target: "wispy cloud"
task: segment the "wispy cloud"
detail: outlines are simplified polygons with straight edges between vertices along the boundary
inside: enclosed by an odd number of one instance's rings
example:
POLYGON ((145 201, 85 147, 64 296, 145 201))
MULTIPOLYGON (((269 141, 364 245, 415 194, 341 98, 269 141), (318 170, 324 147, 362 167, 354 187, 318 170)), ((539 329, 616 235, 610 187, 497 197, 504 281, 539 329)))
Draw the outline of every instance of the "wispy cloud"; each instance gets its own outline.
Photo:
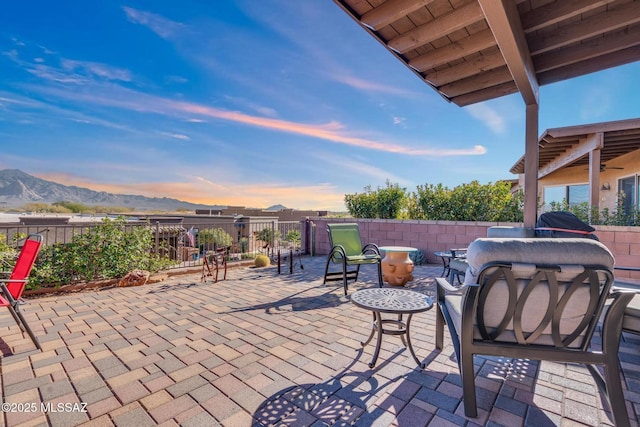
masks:
POLYGON ((128 70, 111 66, 106 64, 94 62, 72 60, 70 59, 62 59, 61 64, 62 68, 70 72, 79 72, 85 75, 96 77, 102 79, 108 80, 123 81, 127 82, 132 80, 132 75, 128 70))
POLYGON ((159 135, 166 136, 172 138, 186 141, 190 141, 192 139, 188 136, 183 134, 170 133, 166 132, 158 132, 159 135))
POLYGON ((265 116, 272 117, 276 117, 277 113, 275 109, 268 107, 256 104, 255 102, 242 98, 225 95, 225 99, 231 102, 236 105, 249 109, 258 113, 265 116))
POLYGON ((486 149, 479 144, 469 149, 418 148, 403 145, 389 142, 382 142, 350 135, 343 131, 344 126, 338 122, 332 122, 321 125, 312 125, 288 121, 253 116, 238 112, 223 110, 198 104, 170 101, 166 100, 167 104, 174 109, 200 115, 282 132, 297 134, 362 148, 399 154, 442 157, 440 156, 465 155, 480 155, 486 153, 486 149))
POLYGON ((81 93, 77 91, 61 90, 57 88, 36 88, 43 92, 79 102, 88 102, 101 105, 106 105, 141 112, 154 112, 184 119, 185 114, 190 117, 197 116, 211 118, 260 128, 278 132, 300 135, 336 143, 357 147, 364 149, 404 155, 413 155, 434 157, 480 155, 486 154, 486 148, 480 145, 469 148, 445 148, 441 147, 421 148, 390 142, 355 136, 346 130, 344 125, 335 121, 317 125, 250 115, 245 113, 221 109, 191 102, 177 101, 120 88, 117 96, 113 96, 118 88, 114 86, 107 89, 108 94, 102 95, 95 93, 81 93))
POLYGON ((184 24, 165 18, 160 15, 153 13, 124 6, 122 8, 130 22, 145 26, 164 39, 172 39, 183 29, 187 27, 184 24))
POLYGON ((409 181, 392 173, 385 169, 380 168, 359 160, 336 155, 335 153, 313 153, 313 157, 317 158, 322 167, 329 167, 333 170, 340 171, 349 171, 349 173, 362 177, 369 177, 375 182, 388 179, 392 182, 404 185, 410 184, 409 181))
POLYGON ((332 74, 328 76, 333 80, 353 88, 370 92, 377 92, 381 93, 405 96, 414 96, 410 91, 400 88, 371 81, 369 81, 359 78, 343 74, 343 71, 339 74, 332 74))
POLYGON ((481 103, 477 104, 473 104, 464 108, 470 113, 472 117, 480 121, 492 131, 497 134, 504 134, 507 128, 506 123, 502 116, 492 108, 486 105, 486 103, 481 103))
POLYGON ((73 59, 52 57, 51 55, 47 58, 37 57, 33 59, 33 62, 21 59, 19 51, 13 49, 2 53, 16 64, 28 72, 44 80, 58 83, 83 85, 93 81, 117 81, 128 82, 132 81, 132 74, 129 70, 97 62, 75 60, 73 59))

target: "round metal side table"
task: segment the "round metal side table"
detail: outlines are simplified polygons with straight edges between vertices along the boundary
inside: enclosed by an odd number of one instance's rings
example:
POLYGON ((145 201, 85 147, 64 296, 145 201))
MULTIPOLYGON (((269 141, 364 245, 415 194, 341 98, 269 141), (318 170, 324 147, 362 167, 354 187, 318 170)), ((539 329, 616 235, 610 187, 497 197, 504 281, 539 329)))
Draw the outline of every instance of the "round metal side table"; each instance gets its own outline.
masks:
POLYGON ((372 330, 367 340, 361 343, 363 347, 367 345, 377 333, 377 339, 373 357, 369 367, 374 368, 380 351, 383 334, 394 335, 400 335, 403 343, 409 350, 413 358, 420 368, 424 368, 424 364, 419 361, 413 349, 410 337, 410 325, 413 314, 430 310, 433 306, 432 298, 424 294, 410 290, 393 288, 372 288, 355 292, 351 296, 351 302, 359 307, 372 311, 373 315, 373 321, 372 330), (397 314, 397 319, 382 319, 381 313, 397 314), (387 328, 386 325, 392 325, 397 328, 387 328), (406 313, 406 322, 402 319, 406 313))

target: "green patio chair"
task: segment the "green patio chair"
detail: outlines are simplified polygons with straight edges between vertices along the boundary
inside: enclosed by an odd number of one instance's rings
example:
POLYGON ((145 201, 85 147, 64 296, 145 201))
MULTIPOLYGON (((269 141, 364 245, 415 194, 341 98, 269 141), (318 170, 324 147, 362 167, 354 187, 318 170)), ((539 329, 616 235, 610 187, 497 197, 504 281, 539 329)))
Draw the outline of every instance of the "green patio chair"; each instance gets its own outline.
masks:
POLYGON ((359 271, 361 264, 373 264, 377 265, 379 287, 383 287, 381 265, 381 255, 377 245, 370 243, 363 246, 362 245, 358 224, 354 223, 342 223, 340 224, 329 224, 327 229, 331 246, 331 250, 327 259, 323 283, 325 284, 329 281, 335 281, 342 280, 344 288, 345 295, 347 295, 348 283, 349 280, 357 281, 359 271), (329 272, 329 267, 332 263, 341 265, 341 271, 329 272))
MULTIPOLYGON (((436 349, 443 350, 444 323, 448 326, 460 371, 463 394, 465 416, 477 417, 474 356, 483 355, 584 364, 592 375, 596 384, 608 401, 615 426, 630 426, 621 381, 618 351, 625 310, 634 295, 612 289, 614 260, 610 251, 596 240, 568 238, 519 238, 513 239, 488 238, 476 240, 470 244, 467 254, 469 266, 462 288, 453 287, 443 278, 437 278, 436 349), (614 298, 600 326, 601 336, 594 335, 607 300, 610 296, 614 298)), ((485 403, 484 410, 489 410, 485 403)))

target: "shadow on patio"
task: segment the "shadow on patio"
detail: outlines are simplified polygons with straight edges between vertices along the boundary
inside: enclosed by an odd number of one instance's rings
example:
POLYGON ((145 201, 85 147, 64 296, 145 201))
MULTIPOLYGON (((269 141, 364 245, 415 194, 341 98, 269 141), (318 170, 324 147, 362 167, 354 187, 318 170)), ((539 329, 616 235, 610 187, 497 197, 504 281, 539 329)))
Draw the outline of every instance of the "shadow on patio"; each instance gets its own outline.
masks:
MULTIPOLYGON (((33 299, 24 308, 25 316, 43 345, 43 352, 35 350, 28 337, 23 336, 7 311, 0 312, 0 335, 4 354, 0 360, 1 399, 16 411, 4 411, 2 424, 9 426, 43 424, 58 426, 91 425, 207 425, 238 426, 355 424, 360 425, 518 425, 611 425, 591 378, 582 367, 493 358, 477 358, 479 419, 464 418, 459 374, 447 333, 443 353, 434 352, 435 309, 413 316, 412 340, 418 358, 428 366, 420 371, 399 337, 385 336, 376 368, 368 368, 375 346, 360 347, 371 329, 371 313, 352 305, 340 286, 322 284, 325 257, 304 258, 305 269, 279 275, 274 268, 230 268, 227 281, 200 283, 200 275, 175 277, 166 282, 131 288, 115 288, 33 299), (83 410, 52 412, 50 404, 86 404, 83 410), (36 411, 17 411, 19 403, 34 403, 36 411)), ((640 393, 640 359, 637 338, 625 336, 620 351, 626 383, 625 396, 635 423, 640 393)), ((443 268, 435 266, 416 266, 415 280, 406 287, 433 295, 434 279, 443 268)), ((375 269, 363 268, 360 282, 349 285, 349 295, 359 289, 377 286, 375 269)))

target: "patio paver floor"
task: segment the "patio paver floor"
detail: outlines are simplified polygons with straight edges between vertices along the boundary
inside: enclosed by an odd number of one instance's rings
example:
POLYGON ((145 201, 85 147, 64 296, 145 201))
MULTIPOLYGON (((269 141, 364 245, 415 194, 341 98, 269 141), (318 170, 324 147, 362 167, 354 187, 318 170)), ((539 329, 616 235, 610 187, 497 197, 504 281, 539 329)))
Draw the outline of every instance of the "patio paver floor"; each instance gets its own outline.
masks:
MULTIPOLYGON (((412 341, 418 357, 428 364, 421 372, 398 337, 385 336, 376 368, 368 368, 374 347, 373 343, 362 349, 359 343, 369 335, 371 313, 352 305, 339 284, 322 285, 325 257, 303 258, 304 269, 278 275, 275 267, 259 269, 241 267, 229 270, 227 281, 200 283, 200 274, 174 277, 165 282, 132 288, 113 288, 33 299, 22 309, 43 346, 43 352, 36 350, 27 336, 23 336, 7 310, 0 311, 0 382, 2 401, 16 412, 3 412, 0 425, 45 425, 64 426, 87 425, 144 426, 148 425, 223 426, 319 426, 326 425, 397 426, 498 425, 510 426, 583 425, 612 425, 589 372, 582 366, 476 356, 479 418, 464 417, 460 379, 447 331, 444 352, 434 349, 435 309, 413 316, 412 341)), ((632 425, 637 426, 640 412, 640 337, 625 334, 619 352, 625 378, 625 395, 632 425)), ((442 266, 416 266, 415 279, 407 288, 434 295, 434 278, 442 272, 442 266)), ((349 285, 349 292, 376 285, 374 268, 362 267, 360 282, 349 285)))

